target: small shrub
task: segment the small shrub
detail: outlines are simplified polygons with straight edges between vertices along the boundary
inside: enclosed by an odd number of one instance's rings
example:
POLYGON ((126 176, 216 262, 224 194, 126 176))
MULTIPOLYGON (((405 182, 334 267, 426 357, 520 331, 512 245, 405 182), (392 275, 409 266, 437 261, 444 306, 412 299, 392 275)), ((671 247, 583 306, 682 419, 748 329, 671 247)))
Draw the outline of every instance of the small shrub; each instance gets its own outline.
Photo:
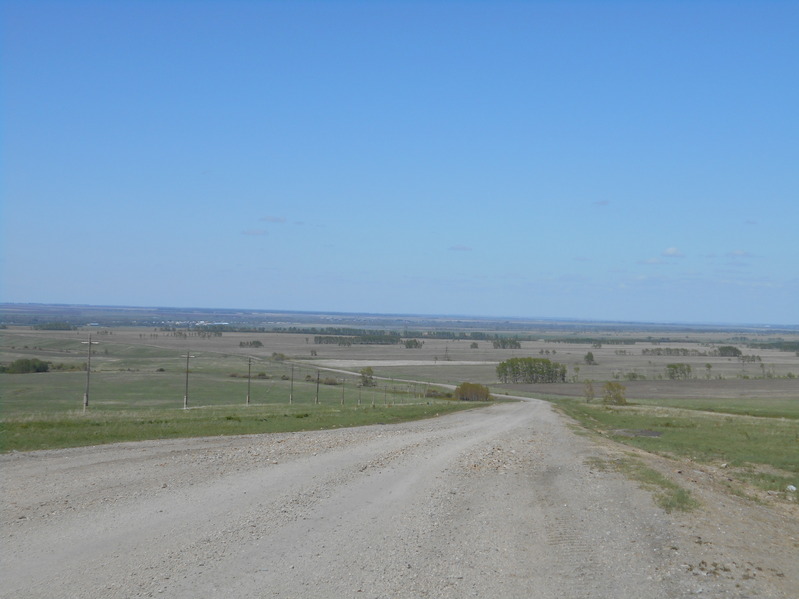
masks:
POLYGON ((489 388, 481 384, 464 382, 457 387, 454 394, 457 399, 463 401, 489 401, 491 398, 489 388))
POLYGON ((627 403, 625 393, 626 395, 626 387, 620 383, 616 382, 607 382, 603 388, 603 403, 607 405, 626 405, 627 403))

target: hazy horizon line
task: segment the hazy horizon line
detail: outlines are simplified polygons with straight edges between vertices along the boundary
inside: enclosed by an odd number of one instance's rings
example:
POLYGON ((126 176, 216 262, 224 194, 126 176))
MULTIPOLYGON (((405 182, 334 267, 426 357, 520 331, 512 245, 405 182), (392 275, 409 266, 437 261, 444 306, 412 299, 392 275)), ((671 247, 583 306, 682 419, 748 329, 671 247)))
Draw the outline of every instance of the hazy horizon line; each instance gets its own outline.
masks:
POLYGON ((240 312, 290 314, 327 315, 382 317, 412 317, 423 318, 476 319, 496 322, 505 320, 535 322, 564 322, 584 324, 623 324, 634 325, 736 327, 771 328, 798 328, 799 323, 753 322, 724 322, 669 320, 628 320, 558 316, 532 316, 444 313, 383 312, 306 309, 224 307, 151 305, 119 304, 96 304, 65 302, 0 302, 0 308, 15 306, 68 307, 104 309, 173 310, 192 310, 210 312, 240 312))

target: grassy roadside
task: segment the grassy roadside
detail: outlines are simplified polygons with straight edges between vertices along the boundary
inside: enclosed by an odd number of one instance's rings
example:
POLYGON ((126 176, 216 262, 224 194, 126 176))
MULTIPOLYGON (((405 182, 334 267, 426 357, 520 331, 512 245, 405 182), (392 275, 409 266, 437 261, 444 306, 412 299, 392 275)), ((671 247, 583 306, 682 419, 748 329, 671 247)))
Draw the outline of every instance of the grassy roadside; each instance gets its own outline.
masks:
POLYGON ((255 406, 217 406, 185 410, 147 409, 138 410, 82 412, 56 412, 4 418, 0 424, 0 451, 24 451, 96 445, 128 441, 211 436, 257 434, 341 428, 374 424, 388 424, 422 419, 466 409, 484 406, 490 404, 447 401, 432 401, 422 403, 410 404, 345 406, 268 404, 255 406))
POLYGON ((642 488, 652 492, 656 504, 667 512, 678 511, 689 511, 695 509, 699 504, 688 491, 662 475, 634 457, 627 456, 613 461, 598 459, 589 459, 589 466, 602 471, 615 470, 638 482, 642 488))
POLYGON ((746 410, 740 405, 732 405, 729 412, 723 412, 723 404, 717 404, 715 413, 704 411, 704 402, 679 401, 680 407, 657 405, 606 406, 577 399, 551 399, 552 403, 587 429, 618 442, 636 447, 655 454, 724 468, 726 478, 740 488, 750 485, 794 501, 796 494, 785 492, 788 485, 799 485, 799 421, 791 417, 776 417, 782 413, 775 407, 760 405, 758 411, 775 415, 771 417, 745 415, 746 410))

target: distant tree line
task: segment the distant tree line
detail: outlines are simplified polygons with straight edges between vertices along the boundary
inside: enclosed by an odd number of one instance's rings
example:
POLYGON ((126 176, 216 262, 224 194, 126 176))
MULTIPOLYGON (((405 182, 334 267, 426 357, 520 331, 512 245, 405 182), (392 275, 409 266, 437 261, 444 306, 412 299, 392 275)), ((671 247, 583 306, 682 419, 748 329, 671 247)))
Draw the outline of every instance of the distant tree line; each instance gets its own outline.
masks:
POLYGON ((344 327, 277 327, 271 330, 277 333, 286 333, 312 335, 329 336, 366 337, 374 336, 395 338, 398 342, 400 332, 372 329, 363 329, 344 327))
POLYGON ((240 348, 241 347, 254 348, 258 348, 263 347, 263 343, 259 340, 253 340, 251 341, 243 341, 239 343, 240 348))
POLYGON ((198 325, 193 328, 197 330, 214 333, 232 332, 239 333, 264 333, 267 329, 264 327, 255 327, 241 326, 226 324, 207 324, 203 325, 198 325))
POLYGON ((78 327, 62 321, 55 321, 51 322, 40 323, 32 325, 33 330, 77 330, 78 327))
POLYGON ((41 360, 36 358, 22 358, 15 360, 7 366, 0 366, 0 371, 11 374, 32 373, 47 372, 50 367, 50 363, 41 360))
POLYGON ((401 337, 397 334, 389 333, 391 334, 376 334, 353 336, 319 335, 314 336, 314 344, 330 344, 342 346, 363 345, 390 345, 397 344, 401 341, 401 337))
MULTIPOLYGON (((650 356, 688 357, 691 356, 696 357, 707 356, 709 352, 694 349, 682 348, 657 347, 655 348, 645 348, 641 350, 641 355, 650 356)), ((712 356, 714 352, 710 352, 712 356)))
POLYGON ((478 341, 491 339, 492 335, 485 332, 464 332, 442 331, 420 331, 406 330, 403 336, 408 337, 419 337, 431 339, 460 340, 474 340, 478 341))
POLYGON ((501 337, 493 340, 492 343, 494 349, 521 349, 521 344, 518 338, 513 338, 501 337))
POLYGON ((565 382, 567 367, 564 365, 545 358, 514 358, 501 362, 496 369, 498 378, 505 383, 548 383, 565 382))
POLYGON ((786 341, 780 340, 778 341, 759 343, 751 343, 747 345, 752 348, 775 349, 781 351, 790 351, 799 352, 799 341, 786 341))
POLYGON ((638 340, 631 338, 619 338, 597 337, 558 337, 554 338, 546 339, 546 342, 576 344, 589 344, 595 347, 600 347, 604 344, 613 345, 633 345, 638 341, 649 341, 647 340, 638 340))

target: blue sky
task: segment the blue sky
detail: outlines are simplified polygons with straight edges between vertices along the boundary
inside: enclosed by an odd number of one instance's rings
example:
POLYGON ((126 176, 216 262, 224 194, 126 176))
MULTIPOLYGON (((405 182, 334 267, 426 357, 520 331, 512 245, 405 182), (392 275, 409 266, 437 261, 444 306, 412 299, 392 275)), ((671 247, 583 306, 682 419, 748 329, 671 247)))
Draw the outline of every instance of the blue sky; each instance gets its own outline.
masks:
POLYGON ((799 2, 324 2, 148 1, 78 2, 0 2, 2 25, 2 270, 1 301, 538 317, 666 322, 799 324, 799 2))

